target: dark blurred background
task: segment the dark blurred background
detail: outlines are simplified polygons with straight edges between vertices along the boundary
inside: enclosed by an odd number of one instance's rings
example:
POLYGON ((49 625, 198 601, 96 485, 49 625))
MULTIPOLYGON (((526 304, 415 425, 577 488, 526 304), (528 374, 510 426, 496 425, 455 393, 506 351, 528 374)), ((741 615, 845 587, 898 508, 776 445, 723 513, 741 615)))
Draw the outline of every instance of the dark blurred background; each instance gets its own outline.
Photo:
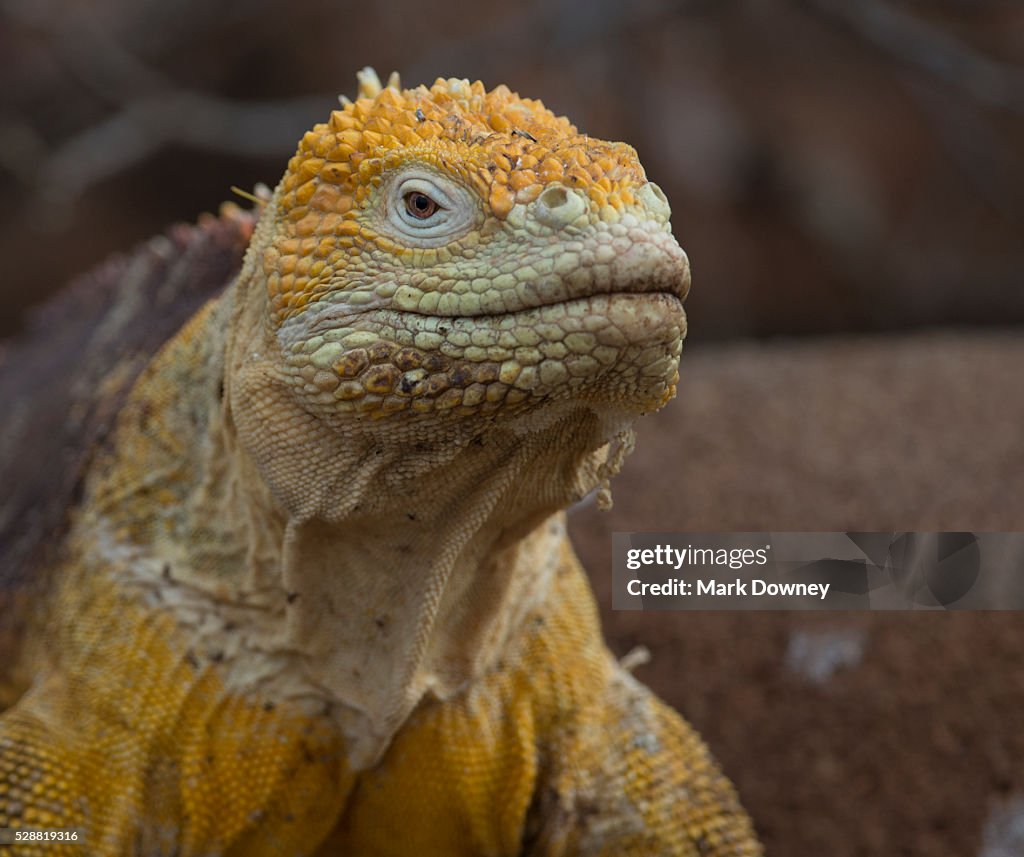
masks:
POLYGON ((865 0, 561 0, 460 3, 231 0, 5 0, 0 6, 0 254, 3 261, 1 335, 17 330, 24 309, 102 258, 230 198, 230 185, 275 184, 301 132, 336 106, 337 93, 354 94, 356 70, 369 63, 383 75, 397 68, 407 86, 453 75, 508 86, 545 103, 594 136, 630 141, 673 203, 675 231, 694 262, 694 288, 689 306, 694 339, 1016 322, 1024 320, 1024 69, 1024 5, 1018 0, 934 0, 918 3, 865 0))
POLYGON ((608 573, 611 530, 1024 530, 1024 3, 1019 0, 564 0, 456 3, 233 0, 0 0, 0 339, 23 326, 27 309, 100 260, 232 198, 230 186, 275 185, 301 133, 354 91, 356 69, 399 70, 407 86, 449 76, 476 78, 539 98, 593 136, 629 141, 673 203, 675 232, 694 263, 681 393, 665 413, 641 421, 638 450, 614 484, 616 507, 609 517, 584 506, 569 517, 575 543, 594 580, 611 649, 619 656, 642 644, 655 656, 637 674, 694 723, 737 784, 772 857, 1024 856, 1024 626, 1018 614, 657 614, 610 611, 608 573))

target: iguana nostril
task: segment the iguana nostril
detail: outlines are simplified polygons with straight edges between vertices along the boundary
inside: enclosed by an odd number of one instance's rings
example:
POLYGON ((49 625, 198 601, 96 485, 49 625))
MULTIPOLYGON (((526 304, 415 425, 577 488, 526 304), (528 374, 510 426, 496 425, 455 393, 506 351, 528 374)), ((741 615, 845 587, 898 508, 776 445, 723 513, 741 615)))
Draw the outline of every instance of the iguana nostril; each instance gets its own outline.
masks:
POLYGON ((534 204, 534 209, 537 219, 543 223, 554 228, 560 228, 575 220, 586 211, 587 201, 579 192, 559 185, 555 185, 548 188, 541 193, 534 204))
POLYGON ((638 191, 637 196, 641 203, 645 205, 649 211, 657 217, 669 219, 671 215, 671 211, 669 203, 666 196, 659 186, 653 182, 649 182, 638 191))
POLYGON ((568 197, 565 189, 561 187, 553 187, 546 190, 541 196, 541 202, 550 209, 553 210, 565 205, 568 203, 568 197))

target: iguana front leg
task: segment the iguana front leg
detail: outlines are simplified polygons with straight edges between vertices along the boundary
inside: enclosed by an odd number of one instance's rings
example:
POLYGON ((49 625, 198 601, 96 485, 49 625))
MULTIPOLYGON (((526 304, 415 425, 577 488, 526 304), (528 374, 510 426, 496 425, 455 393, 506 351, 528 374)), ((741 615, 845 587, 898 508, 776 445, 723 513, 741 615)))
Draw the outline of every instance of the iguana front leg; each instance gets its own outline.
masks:
POLYGON ((93 598, 87 605, 65 600, 79 609, 52 650, 62 654, 13 708, 0 715, 0 827, 78 830, 76 845, 33 842, 16 845, 12 855, 88 854, 96 857, 218 855, 249 857, 308 854, 327 833, 339 815, 352 782, 336 732, 325 720, 227 691, 216 663, 188 650, 181 633, 165 613, 142 614, 138 602, 93 580, 93 598))
POLYGON ((690 857, 709 855, 760 855, 751 826, 733 790, 695 730, 616 664, 603 671, 608 679, 592 704, 582 708, 576 720, 554 735, 549 768, 542 777, 535 797, 533 847, 526 853, 540 857, 567 857, 571 855, 607 855, 611 857, 651 857, 668 854, 690 857))

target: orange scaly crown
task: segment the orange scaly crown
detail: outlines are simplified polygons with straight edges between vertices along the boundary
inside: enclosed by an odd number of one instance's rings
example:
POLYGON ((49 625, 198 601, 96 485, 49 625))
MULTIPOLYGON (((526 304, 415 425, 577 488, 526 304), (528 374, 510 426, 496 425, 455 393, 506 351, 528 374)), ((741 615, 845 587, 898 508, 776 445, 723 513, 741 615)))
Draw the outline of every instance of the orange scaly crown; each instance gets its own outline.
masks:
POLYGON ((349 257, 361 254, 369 244, 407 262, 414 252, 428 263, 436 258, 436 251, 412 250, 381 236, 362 216, 362 209, 385 174, 412 162, 433 167, 477 193, 484 217, 504 222, 516 204, 530 204, 552 183, 583 191, 591 201, 590 218, 614 222, 624 207, 636 204, 635 190, 647 181, 634 149, 626 144, 595 139, 580 133, 566 118, 555 115, 538 100, 524 99, 503 85, 487 92, 481 82, 439 78, 430 88, 402 89, 396 74, 383 87, 370 69, 361 73, 359 95, 354 103, 342 98, 343 107, 303 136, 279 187, 277 200, 278 238, 265 252, 264 265, 273 312, 279 324, 331 289, 330 282, 349 257))

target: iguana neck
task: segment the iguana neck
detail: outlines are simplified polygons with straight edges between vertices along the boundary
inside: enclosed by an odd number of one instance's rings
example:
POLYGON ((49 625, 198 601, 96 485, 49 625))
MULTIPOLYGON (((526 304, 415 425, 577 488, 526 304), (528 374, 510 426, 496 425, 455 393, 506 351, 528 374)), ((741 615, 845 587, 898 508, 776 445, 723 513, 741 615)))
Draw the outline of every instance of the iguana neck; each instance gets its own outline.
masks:
POLYGON ((179 604, 195 635, 214 638, 245 623, 243 648, 229 646, 223 669, 242 686, 258 685, 269 695, 306 699, 320 709, 329 705, 346 733, 354 767, 371 764, 425 693, 445 698, 492 665, 528 610, 543 599, 565 529, 560 511, 606 478, 606 440, 622 429, 581 406, 567 407, 505 424, 472 425, 455 421, 444 431, 423 432, 418 442, 385 420, 353 425, 345 431, 329 430, 295 403, 274 373, 274 345, 243 298, 253 286, 244 276, 217 304, 207 307, 158 355, 137 386, 121 418, 113 457, 99 468, 95 505, 121 533, 152 554, 153 563, 132 563, 152 577, 161 604, 179 604), (158 425, 139 421, 146 412, 162 414, 158 425))

